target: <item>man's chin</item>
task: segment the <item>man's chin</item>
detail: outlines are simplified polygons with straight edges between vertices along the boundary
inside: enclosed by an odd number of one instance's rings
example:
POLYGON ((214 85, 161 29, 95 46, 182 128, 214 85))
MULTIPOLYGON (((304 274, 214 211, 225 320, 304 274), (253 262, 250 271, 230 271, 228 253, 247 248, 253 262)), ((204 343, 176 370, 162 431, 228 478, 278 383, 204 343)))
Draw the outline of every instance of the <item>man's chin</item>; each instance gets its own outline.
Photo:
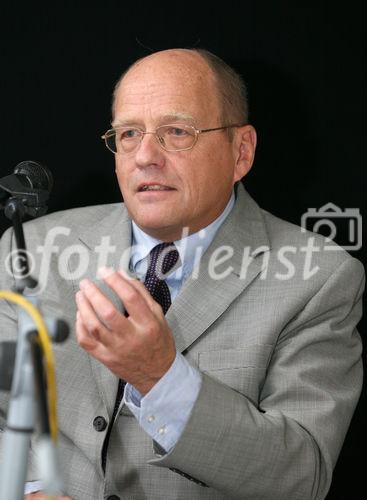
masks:
POLYGON ((166 217, 151 217, 147 218, 141 217, 133 217, 134 222, 138 225, 141 230, 153 237, 161 240, 168 241, 175 241, 181 239, 184 234, 183 232, 184 230, 178 222, 173 220, 166 217))

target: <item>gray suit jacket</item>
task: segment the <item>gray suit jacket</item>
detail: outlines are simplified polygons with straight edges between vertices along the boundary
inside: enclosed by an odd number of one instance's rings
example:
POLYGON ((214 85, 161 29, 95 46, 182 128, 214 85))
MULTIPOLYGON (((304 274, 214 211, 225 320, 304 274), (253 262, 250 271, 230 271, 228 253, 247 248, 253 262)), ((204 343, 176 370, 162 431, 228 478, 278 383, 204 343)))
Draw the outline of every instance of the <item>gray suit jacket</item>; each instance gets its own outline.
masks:
MULTIPOLYGON (((240 185, 235 206, 202 259, 200 267, 186 282, 167 314, 179 350, 203 373, 203 384, 188 423, 178 443, 169 454, 161 453, 126 407, 121 406, 113 426, 105 476, 101 467, 101 452, 106 432, 97 432, 92 425, 96 415, 111 420, 117 387, 116 377, 79 347, 73 333, 65 343, 54 346, 57 368, 59 439, 61 462, 69 495, 78 500, 102 499, 114 494, 130 500, 195 499, 246 499, 299 500, 324 498, 329 488, 332 473, 361 389, 361 342, 355 327, 360 317, 364 274, 362 265, 341 249, 324 250, 325 239, 285 222, 260 209, 240 185), (308 265, 305 248, 310 237, 320 249, 312 255, 312 276, 305 280, 303 274, 308 265)), ((57 226, 66 228, 55 236, 51 258, 51 273, 41 295, 44 313, 60 314, 74 326, 76 308, 74 297, 81 274, 95 279, 98 260, 95 250, 104 235, 117 250, 107 262, 111 266, 127 265, 131 240, 131 221, 122 203, 70 210, 49 215, 25 225, 29 250, 35 254, 35 275, 44 277, 48 252, 44 245, 47 231, 57 226), (80 254, 89 261, 84 273, 80 254)), ((16 331, 16 313, 13 305, 0 301, 1 339, 14 338, 16 331)), ((1 288, 10 288, 12 280, 4 269, 5 257, 12 248, 11 231, 1 239, 1 288)), ((38 473, 30 461, 29 479, 38 479, 38 473)), ((0 407, 7 409, 7 394, 0 393, 0 407)), ((118 307, 122 307, 118 300, 101 285, 118 307)))

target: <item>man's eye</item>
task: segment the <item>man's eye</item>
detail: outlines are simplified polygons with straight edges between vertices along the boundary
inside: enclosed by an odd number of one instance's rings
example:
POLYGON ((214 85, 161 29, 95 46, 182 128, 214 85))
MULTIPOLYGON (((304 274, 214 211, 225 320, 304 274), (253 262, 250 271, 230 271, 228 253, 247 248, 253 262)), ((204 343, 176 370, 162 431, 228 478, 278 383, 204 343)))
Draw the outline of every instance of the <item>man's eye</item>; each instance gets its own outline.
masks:
POLYGON ((186 129, 177 127, 170 127, 168 130, 168 134, 171 135, 172 135, 177 137, 189 135, 186 129))
POLYGON ((120 140, 133 139, 138 138, 140 135, 140 131, 136 129, 129 129, 121 131, 120 132, 120 140))

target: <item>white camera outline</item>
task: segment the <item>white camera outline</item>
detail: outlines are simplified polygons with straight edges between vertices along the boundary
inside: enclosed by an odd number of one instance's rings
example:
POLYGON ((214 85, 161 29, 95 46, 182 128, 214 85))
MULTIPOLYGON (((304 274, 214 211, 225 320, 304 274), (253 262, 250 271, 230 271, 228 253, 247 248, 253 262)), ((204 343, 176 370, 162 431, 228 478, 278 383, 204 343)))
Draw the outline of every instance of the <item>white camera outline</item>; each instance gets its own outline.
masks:
MULTIPOLYGON (((332 231, 330 236, 326 237, 326 241, 331 241, 336 236, 336 227, 333 221, 334 218, 340 218, 349 219, 349 221, 353 221, 357 220, 357 229, 353 228, 354 234, 356 234, 357 238, 349 238, 349 241, 357 241, 352 245, 343 245, 342 248, 348 251, 358 251, 362 246, 362 218, 359 208, 346 208, 343 210, 333 203, 329 202, 318 209, 314 208, 308 208, 306 212, 301 217, 301 228, 302 232, 307 232, 307 220, 311 218, 319 219, 310 230, 317 233, 317 229, 322 225, 328 225, 332 231)), ((338 246, 330 245, 325 245, 324 250, 338 250, 338 246)), ((349 224, 348 235, 350 237, 351 233, 351 228, 349 224)))

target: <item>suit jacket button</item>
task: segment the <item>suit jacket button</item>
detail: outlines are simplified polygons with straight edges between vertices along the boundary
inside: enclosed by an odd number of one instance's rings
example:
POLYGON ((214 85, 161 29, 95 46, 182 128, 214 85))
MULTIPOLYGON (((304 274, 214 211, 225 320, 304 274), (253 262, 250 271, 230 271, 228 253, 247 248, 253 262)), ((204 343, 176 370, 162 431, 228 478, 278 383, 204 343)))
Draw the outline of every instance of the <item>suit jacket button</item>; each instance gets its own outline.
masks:
POLYGON ((107 497, 107 500, 121 500, 119 499, 121 498, 116 495, 111 495, 107 497))
POLYGON ((98 416, 94 418, 93 422, 93 426, 96 431, 101 432, 105 430, 107 426, 107 424, 106 419, 102 416, 98 416))

